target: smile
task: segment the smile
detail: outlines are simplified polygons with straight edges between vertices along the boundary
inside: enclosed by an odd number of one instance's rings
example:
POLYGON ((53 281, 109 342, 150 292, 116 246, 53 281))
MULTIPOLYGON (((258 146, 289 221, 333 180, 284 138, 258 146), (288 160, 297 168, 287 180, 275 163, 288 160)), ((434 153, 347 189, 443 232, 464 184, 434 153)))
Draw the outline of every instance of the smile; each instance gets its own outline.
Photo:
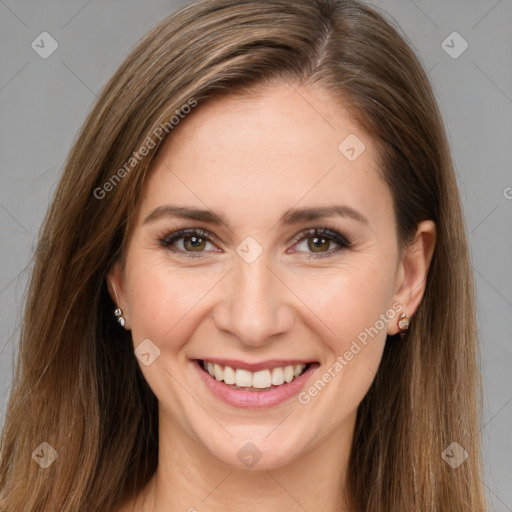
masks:
POLYGON ((203 360, 201 362, 204 369, 213 377, 218 381, 222 381, 227 385, 234 389, 239 389, 247 391, 260 391, 269 390, 275 387, 291 382, 305 371, 308 365, 306 364, 291 365, 266 369, 254 372, 244 369, 221 365, 208 361, 203 360))
POLYGON ((218 399, 231 406, 248 409, 262 409, 278 405, 297 396, 313 374, 321 365, 317 362, 311 362, 292 360, 269 361, 252 364, 241 361, 225 360, 195 359, 191 361, 201 380, 209 391, 218 399))

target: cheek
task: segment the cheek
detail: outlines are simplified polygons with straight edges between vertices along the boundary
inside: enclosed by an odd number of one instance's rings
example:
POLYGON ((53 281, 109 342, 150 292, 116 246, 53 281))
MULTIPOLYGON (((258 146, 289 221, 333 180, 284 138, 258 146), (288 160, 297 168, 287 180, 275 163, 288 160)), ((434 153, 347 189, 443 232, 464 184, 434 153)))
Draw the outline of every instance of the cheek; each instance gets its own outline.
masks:
POLYGON ((382 332, 385 339, 387 323, 380 319, 389 307, 393 291, 393 274, 382 262, 380 265, 372 264, 355 268, 341 268, 335 271, 327 273, 319 273, 315 276, 311 275, 302 278, 299 295, 301 300, 316 314, 311 316, 312 321, 319 325, 313 330, 320 332, 333 351, 339 354, 348 349, 351 341, 359 337, 364 338, 364 333, 373 327, 382 332))
POLYGON ((341 272, 315 281, 315 285, 302 287, 304 300, 316 314, 311 316, 311 329, 317 332, 322 332, 322 342, 328 350, 326 360, 310 386, 299 395, 299 401, 312 416, 316 415, 325 417, 324 426, 326 431, 334 429, 356 410, 369 389, 378 369, 387 337, 387 323, 396 312, 390 310, 390 301, 392 286, 392 276, 379 269, 363 271, 360 266, 357 272, 341 272))
POLYGON ((144 253, 133 253, 131 261, 127 261, 126 273, 127 289, 129 300, 130 325, 135 345, 140 340, 148 338, 155 342, 158 346, 167 348, 178 349, 182 342, 197 323, 197 316, 201 309, 201 303, 222 275, 215 271, 206 272, 196 269, 181 269, 173 267, 150 255, 144 258, 144 253))

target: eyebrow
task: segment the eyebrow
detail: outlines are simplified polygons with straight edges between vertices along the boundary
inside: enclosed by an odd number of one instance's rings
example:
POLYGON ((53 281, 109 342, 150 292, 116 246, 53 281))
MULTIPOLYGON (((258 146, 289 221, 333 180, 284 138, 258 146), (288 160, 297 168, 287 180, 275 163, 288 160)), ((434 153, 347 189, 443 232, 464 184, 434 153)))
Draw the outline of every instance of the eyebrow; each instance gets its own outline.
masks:
MULTIPOLYGON (((315 207, 293 208, 286 211, 281 217, 279 222, 286 225, 297 224, 301 222, 308 221, 337 216, 352 219, 364 224, 368 225, 369 221, 364 215, 350 206, 342 205, 335 205, 323 207, 315 207)), ((186 207, 171 205, 162 205, 153 210, 145 219, 143 223, 149 223, 163 217, 173 217, 191 220, 202 221, 216 225, 228 225, 224 216, 217 212, 211 210, 186 207)))
POLYGON ((339 217, 350 218, 364 224, 368 225, 369 223, 368 219, 363 214, 351 207, 344 205, 333 205, 333 206, 292 209, 289 210, 281 217, 280 222, 284 224, 293 224, 318 219, 338 216, 339 217))
POLYGON ((226 224, 224 216, 211 210, 193 208, 170 205, 162 205, 153 210, 145 219, 143 223, 145 224, 163 217, 174 217, 192 220, 202 221, 217 225, 226 224))

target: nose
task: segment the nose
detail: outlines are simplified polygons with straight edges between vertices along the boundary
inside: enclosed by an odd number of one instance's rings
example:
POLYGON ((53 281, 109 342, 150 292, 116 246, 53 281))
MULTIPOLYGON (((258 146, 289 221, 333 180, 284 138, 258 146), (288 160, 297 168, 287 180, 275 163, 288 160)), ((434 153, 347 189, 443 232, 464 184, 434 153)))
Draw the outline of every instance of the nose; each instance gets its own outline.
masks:
POLYGON ((286 333, 291 329, 294 319, 289 291, 283 282, 277 277, 276 272, 269 268, 267 258, 261 257, 249 264, 241 258, 235 258, 234 267, 226 276, 225 281, 220 289, 221 297, 213 311, 214 323, 219 330, 237 337, 239 341, 245 345, 255 347, 261 346, 277 335, 286 333))

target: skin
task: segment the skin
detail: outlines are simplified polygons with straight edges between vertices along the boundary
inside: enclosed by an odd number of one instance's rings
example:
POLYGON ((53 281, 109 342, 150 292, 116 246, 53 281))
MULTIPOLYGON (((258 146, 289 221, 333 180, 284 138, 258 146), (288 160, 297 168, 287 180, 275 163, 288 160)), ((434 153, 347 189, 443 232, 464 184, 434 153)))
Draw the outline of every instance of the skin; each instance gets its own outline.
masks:
POLYGON ((131 332, 135 348, 147 338, 159 348, 161 354, 148 366, 138 364, 159 401, 160 427, 159 465, 155 475, 143 492, 121 510, 184 511, 250 511, 349 510, 341 493, 358 406, 372 382, 380 362, 387 335, 398 333, 397 313, 308 404, 300 404, 296 397, 264 410, 247 410, 225 404, 213 395, 198 377, 190 359, 223 357, 254 362, 272 359, 299 358, 321 363, 304 390, 318 379, 367 327, 374 326, 379 316, 397 304, 411 317, 421 301, 435 241, 435 225, 430 221, 420 223, 415 241, 403 251, 399 249, 391 194, 379 173, 377 154, 372 140, 326 92, 320 89, 295 88, 282 84, 251 95, 225 96, 201 105, 175 128, 162 148, 147 180, 138 217, 127 248, 124 266, 118 262, 109 272, 109 286, 131 332), (367 218, 367 224, 349 217, 333 216, 286 225, 279 220, 289 208, 348 205, 367 218), (144 222, 154 209, 167 204, 213 210, 224 216, 225 225, 163 216, 144 222), (216 237, 188 259, 183 239, 175 244, 176 253, 158 241, 178 229, 202 228, 216 237), (293 237, 314 227, 327 227, 344 235, 353 245, 336 252, 337 242, 323 243, 321 253, 311 251, 312 234, 299 243, 293 237), (355 134, 367 147, 355 161, 349 161, 337 147, 350 134, 355 134), (248 264, 235 250, 247 236, 253 237, 264 250, 254 262, 248 264), (236 455, 249 440, 261 451, 261 459, 249 470, 236 455))

